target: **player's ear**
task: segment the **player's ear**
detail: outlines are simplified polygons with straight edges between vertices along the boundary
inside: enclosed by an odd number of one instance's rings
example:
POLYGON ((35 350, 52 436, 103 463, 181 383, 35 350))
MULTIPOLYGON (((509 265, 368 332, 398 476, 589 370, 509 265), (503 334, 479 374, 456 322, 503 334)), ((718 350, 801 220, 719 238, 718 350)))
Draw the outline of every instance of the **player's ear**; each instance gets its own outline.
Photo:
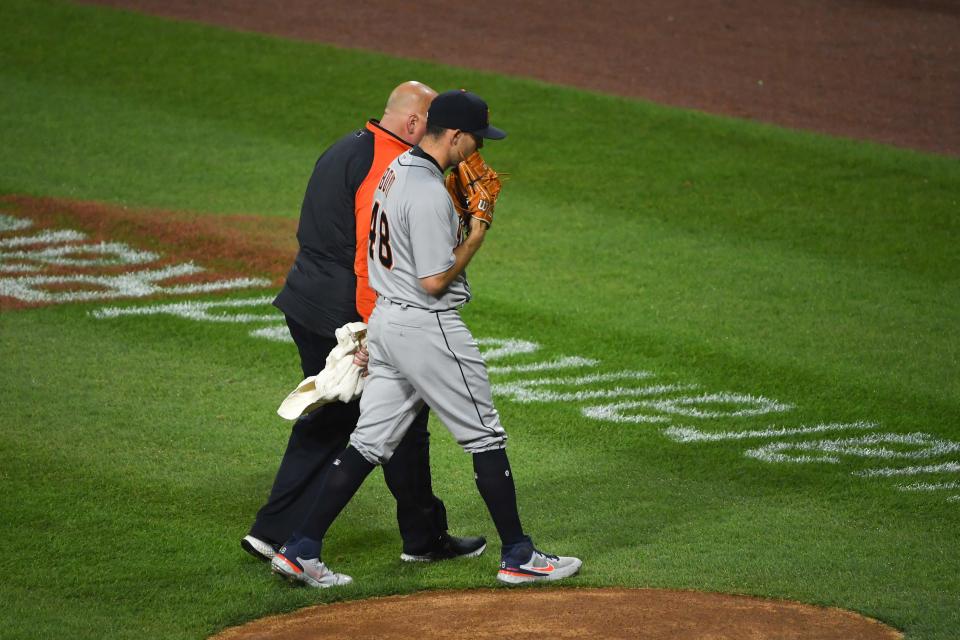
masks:
POLYGON ((411 114, 407 116, 406 127, 406 133, 409 135, 413 135, 416 131, 417 125, 419 121, 419 116, 416 114, 411 114))
POLYGON ((451 138, 452 164, 456 164, 457 163, 465 158, 464 152, 462 146, 462 142, 465 137, 469 135, 468 133, 461 130, 456 130, 456 134, 451 138))

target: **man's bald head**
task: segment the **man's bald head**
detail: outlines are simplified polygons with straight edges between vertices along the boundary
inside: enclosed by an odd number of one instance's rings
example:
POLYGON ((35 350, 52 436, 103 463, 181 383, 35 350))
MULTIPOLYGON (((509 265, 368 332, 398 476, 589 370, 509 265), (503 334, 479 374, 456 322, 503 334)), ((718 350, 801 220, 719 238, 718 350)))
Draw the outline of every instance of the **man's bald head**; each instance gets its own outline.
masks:
POLYGON ((397 86, 391 93, 388 99, 381 122, 381 126, 410 144, 417 144, 425 133, 427 114, 430 104, 437 93, 427 85, 416 81, 408 81, 397 86))

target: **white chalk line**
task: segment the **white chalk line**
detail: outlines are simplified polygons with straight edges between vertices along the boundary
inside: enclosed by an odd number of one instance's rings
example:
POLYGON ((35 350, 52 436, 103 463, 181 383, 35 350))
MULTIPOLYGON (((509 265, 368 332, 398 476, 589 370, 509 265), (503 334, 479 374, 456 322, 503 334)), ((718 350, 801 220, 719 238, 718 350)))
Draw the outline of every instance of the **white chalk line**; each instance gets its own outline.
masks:
POLYGON ((0 272, 9 273, 26 273, 43 271, 45 267, 38 265, 33 265, 17 263, 9 264, 0 263, 0 272))
MULTIPOLYGON (((135 307, 111 307, 95 310, 89 313, 93 318, 104 319, 131 316, 172 315, 195 321, 225 323, 276 322, 279 312, 270 306, 273 296, 219 301, 187 301, 165 304, 135 307), (261 314, 215 314, 210 312, 216 309, 229 309, 266 306, 273 311, 273 315, 261 314)), ((280 327, 285 331, 286 327, 280 327)))
POLYGON ((251 336, 277 342, 290 343, 294 343, 287 326, 279 325, 252 330, 249 334, 251 336))
MULTIPOLYGON (((262 278, 232 278, 205 282, 160 286, 163 280, 201 273, 206 270, 190 262, 159 269, 135 271, 112 275, 77 274, 43 275, 46 267, 96 267, 145 264, 159 260, 163 256, 155 252, 135 249, 121 242, 104 242, 85 244, 70 244, 86 240, 88 236, 81 232, 68 229, 42 231, 33 235, 0 238, 0 257, 0 273, 11 274, 0 278, 0 297, 8 297, 30 303, 62 303, 160 295, 183 295, 268 286, 272 281, 262 278), (60 246, 11 251, 10 248, 51 244, 60 246), (67 290, 59 289, 63 285, 75 285, 67 290)), ((34 222, 0 214, 0 230, 18 230, 31 227, 34 222)))
POLYGON ((153 252, 134 249, 124 243, 110 242, 102 242, 94 244, 64 245, 29 251, 0 251, 0 261, 30 261, 59 266, 81 267, 98 266, 137 265, 157 261, 162 255, 153 252), (84 254, 98 254, 103 257, 70 257, 84 254))
MULTIPOLYGON (((154 282, 172 278, 193 275, 205 270, 191 263, 185 263, 160 269, 131 272, 110 276, 103 276, 79 274, 70 274, 54 276, 39 275, 13 279, 0 279, 0 294, 19 298, 26 301, 46 301, 57 294, 36 289, 32 287, 56 284, 84 284, 125 291, 132 295, 147 295, 155 290, 154 282)), ((105 293, 103 292, 64 292, 68 295, 84 295, 88 293, 105 293)))
POLYGON ((574 377, 558 377, 529 379, 505 383, 500 386, 507 387, 514 385, 522 385, 526 387, 536 387, 556 385, 575 386, 600 382, 606 382, 618 380, 631 379, 639 380, 654 377, 654 373, 644 370, 622 370, 617 372, 597 373, 574 377))
POLYGON ((899 468, 893 467, 869 469, 853 472, 852 475, 860 477, 882 477, 907 476, 924 474, 949 473, 955 473, 960 472, 960 463, 956 462, 947 462, 942 464, 905 467, 899 468))
POLYGON ((540 345, 534 342, 516 339, 479 338, 476 343, 481 346, 489 346, 494 348, 480 351, 486 361, 494 360, 521 354, 534 353, 540 349, 540 345))
MULTIPOLYGON (((717 393, 657 400, 645 400, 629 401, 584 408, 581 413, 586 417, 601 420, 625 423, 662 423, 671 421, 666 415, 703 419, 755 416, 792 410, 792 405, 777 402, 761 396, 731 393, 717 393), (708 411, 699 409, 696 405, 710 405, 712 404, 752 405, 747 408, 725 411, 708 411), (642 409, 643 413, 625 413, 642 409)), ((698 388, 698 385, 672 385, 671 391, 682 391, 698 388)))
POLYGON ((745 417, 790 411, 795 407, 791 405, 760 396, 736 393, 715 393, 698 396, 651 401, 646 401, 645 406, 664 413, 700 418, 745 417), (696 405, 711 405, 709 404, 754 405, 754 408, 748 408, 731 411, 708 411, 696 409, 696 405))
POLYGON ((569 368, 577 368, 596 365, 600 362, 594 359, 577 356, 567 356, 558 358, 553 360, 519 365, 508 365, 492 366, 488 367, 488 373, 493 375, 500 374, 525 373, 564 369, 569 368))
POLYGON ((132 271, 117 275, 102 276, 75 274, 55 276, 25 276, 17 278, 0 278, 0 297, 11 297, 26 302, 60 302, 102 300, 126 297, 142 297, 161 294, 174 295, 200 293, 233 289, 268 286, 271 281, 260 278, 241 278, 163 287, 155 283, 174 278, 200 273, 205 270, 191 262, 154 270, 132 271), (61 284, 76 284, 98 288, 78 291, 48 291, 39 287, 61 284))
POLYGON ((788 427, 775 427, 759 430, 727 431, 723 432, 705 432, 692 427, 684 426, 669 427, 663 430, 663 434, 672 440, 681 443, 731 441, 760 438, 773 438, 791 435, 800 435, 847 430, 868 430, 878 428, 878 423, 862 421, 851 423, 836 423, 820 424, 812 426, 788 427))
POLYGON ((936 439, 926 433, 896 434, 872 434, 861 437, 810 442, 778 442, 745 451, 745 456, 768 462, 788 462, 801 463, 818 462, 839 463, 839 455, 870 458, 907 459, 929 458, 960 451, 960 443, 936 439), (919 447, 911 451, 904 451, 878 446, 884 444, 899 444, 919 447), (820 452, 824 455, 813 456, 805 455, 794 456, 782 453, 786 451, 820 452))
POLYGON ((645 370, 624 370, 616 372, 598 373, 590 374, 573 378, 555 378, 541 379, 534 381, 537 385, 548 385, 563 384, 578 385, 592 384, 598 382, 607 382, 617 380, 628 379, 637 380, 655 377, 655 373, 645 370))
POLYGON ((653 374, 647 371, 638 371, 627 370, 618 372, 590 374, 585 376, 531 379, 499 383, 492 386, 493 395, 504 396, 521 403, 575 401, 593 398, 604 398, 646 394, 635 390, 618 387, 614 389, 571 392, 554 391, 540 388, 547 386, 568 386, 579 387, 589 384, 628 379, 636 380, 650 378, 653 374))
MULTIPOLYGON (((632 423, 637 424, 670 422, 671 418, 663 415, 650 415, 649 413, 629 414, 624 412, 640 408, 646 408, 648 401, 626 401, 608 404, 581 408, 581 414, 585 417, 596 420, 620 423, 632 423)), ((668 385, 655 385, 639 389, 633 395, 658 395, 696 389, 699 385, 693 384, 672 384, 668 385)))
MULTIPOLYGON (((577 402, 594 399, 647 396, 681 391, 690 387, 692 385, 653 385, 645 387, 616 387, 609 389, 586 390, 575 392, 564 392, 545 390, 526 390, 519 392, 514 392, 508 397, 513 401, 522 403, 545 402, 577 402)), ((493 389, 494 395, 502 395, 499 388, 493 389)), ((502 385, 493 385, 498 388, 502 385)))
POLYGON ((86 240, 88 236, 82 232, 66 229, 64 230, 48 230, 29 236, 18 236, 0 239, 0 248, 6 248, 35 245, 50 244, 55 244, 80 241, 86 240))
POLYGON ((916 483, 908 485, 897 485, 897 489, 901 491, 928 491, 951 490, 960 489, 960 482, 947 482, 943 483, 916 483))
POLYGON ((16 231, 32 227, 34 223, 31 219, 17 217, 1 213, 0 214, 0 232, 12 231, 16 231))

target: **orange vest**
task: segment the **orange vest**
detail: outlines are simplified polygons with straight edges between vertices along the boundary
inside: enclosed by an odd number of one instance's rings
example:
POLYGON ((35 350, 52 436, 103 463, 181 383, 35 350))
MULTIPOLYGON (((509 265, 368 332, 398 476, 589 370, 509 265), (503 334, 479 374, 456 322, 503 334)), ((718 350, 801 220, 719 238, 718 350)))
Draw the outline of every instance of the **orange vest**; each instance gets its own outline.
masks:
POLYGON ((368 243, 373 195, 381 177, 391 162, 410 148, 409 144, 380 126, 377 120, 370 120, 365 127, 374 134, 374 156, 370 170, 355 195, 356 244, 354 266, 356 278, 356 309, 364 322, 368 322, 376 301, 376 293, 370 288, 367 264, 368 243))

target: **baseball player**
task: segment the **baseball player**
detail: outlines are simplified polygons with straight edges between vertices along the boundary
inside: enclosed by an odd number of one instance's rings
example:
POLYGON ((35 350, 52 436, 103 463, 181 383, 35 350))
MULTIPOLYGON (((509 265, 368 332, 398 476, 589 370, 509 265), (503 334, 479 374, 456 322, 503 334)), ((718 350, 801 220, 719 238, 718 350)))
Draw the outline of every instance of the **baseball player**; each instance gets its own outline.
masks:
POLYGON ((368 326, 369 375, 361 401, 361 417, 346 450, 337 458, 310 516, 278 552, 272 563, 275 572, 318 588, 350 583, 351 577, 331 571, 320 559, 324 533, 375 466, 389 461, 424 404, 431 406, 459 443, 472 456, 477 487, 490 512, 503 546, 497 579, 510 584, 567 578, 579 570, 582 560, 539 552, 520 524, 511 468, 504 448, 507 437, 494 406, 487 371, 475 340, 461 318, 458 310, 472 298, 465 270, 484 240, 488 224, 477 217, 468 218, 469 235, 444 185, 444 171, 480 149, 484 138, 501 139, 507 134, 489 124, 487 104, 478 96, 467 91, 451 91, 438 95, 429 108, 426 134, 420 145, 394 159, 379 181, 373 200, 367 257, 371 284, 379 296, 368 326))
MULTIPOLYGON (((427 106, 437 93, 419 82, 407 82, 397 87, 389 97, 383 117, 340 139, 318 159, 305 192, 297 235, 300 248, 285 285, 273 303, 284 312, 289 330, 298 348, 304 378, 316 374, 324 368, 326 356, 337 343, 334 330, 349 322, 368 319, 376 299, 367 282, 367 239, 373 192, 382 173, 389 163, 421 139, 425 131, 427 106)), ((312 506, 332 461, 343 451, 359 417, 359 402, 327 404, 295 422, 268 500, 258 512, 248 535, 241 540, 241 547, 261 560, 271 561, 280 543, 287 539, 312 506)), ((487 541, 481 537, 459 538, 448 534, 445 507, 432 491, 429 460, 428 407, 418 410, 410 429, 383 473, 389 488, 397 501, 397 517, 403 544, 403 561, 430 561, 481 554, 487 541)))

